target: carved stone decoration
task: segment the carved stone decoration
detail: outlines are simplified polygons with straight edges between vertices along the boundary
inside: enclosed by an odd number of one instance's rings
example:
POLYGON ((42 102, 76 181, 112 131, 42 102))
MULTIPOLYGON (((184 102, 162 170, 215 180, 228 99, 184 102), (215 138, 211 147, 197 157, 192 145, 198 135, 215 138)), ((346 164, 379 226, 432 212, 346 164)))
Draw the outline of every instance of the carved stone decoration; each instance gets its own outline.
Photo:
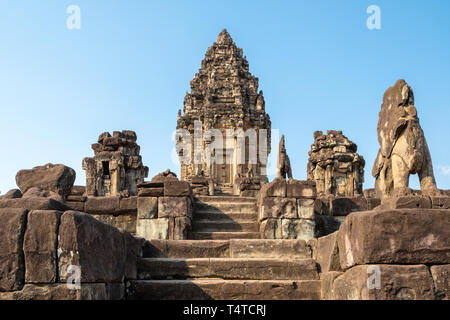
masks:
POLYGON ((325 136, 322 131, 317 131, 313 134, 315 140, 311 147, 311 151, 309 152, 307 180, 316 181, 317 194, 321 196, 332 195, 340 197, 351 197, 363 195, 364 170, 365 162, 364 158, 357 153, 357 146, 339 131, 334 131, 328 130, 325 136))
POLYGON ((140 154, 140 146, 136 143, 137 137, 135 132, 125 130, 121 132, 115 131, 112 136, 107 132, 100 135, 97 142, 91 146, 96 156, 83 159, 83 168, 86 172, 86 195, 91 196, 134 196, 138 194, 137 184, 143 182, 148 175, 148 167, 144 166, 140 154))
POLYGON ((277 177, 280 178, 285 179, 287 174, 289 180, 293 179, 292 175, 292 171, 290 161, 286 151, 285 144, 285 138, 283 134, 279 145, 278 161, 277 166, 277 177))
POLYGON ((422 193, 429 195, 439 195, 434 176, 431 157, 427 143, 417 115, 417 111, 414 105, 414 96, 411 87, 403 80, 399 80, 385 92, 381 109, 377 128, 380 147, 377 158, 373 167, 372 174, 376 179, 375 187, 378 196, 382 199, 393 195, 396 193, 404 193, 408 188, 410 174, 418 174, 420 181, 422 193))
MULTIPOLYGON (((191 92, 186 94, 184 101, 183 114, 179 114, 177 125, 178 130, 186 129, 189 133, 191 141, 183 141, 191 144, 190 154, 179 153, 181 165, 181 180, 189 181, 202 172, 205 179, 212 179, 216 188, 227 187, 233 187, 238 177, 248 177, 249 174, 261 182, 267 182, 266 167, 267 159, 270 152, 270 135, 271 123, 269 115, 265 113, 265 103, 262 91, 258 91, 258 79, 249 72, 249 66, 242 49, 238 48, 225 28, 219 35, 216 41, 207 51, 198 73, 194 77, 190 84, 191 92), (237 132, 243 132, 247 134, 249 130, 256 134, 256 160, 250 162, 248 154, 252 152, 248 136, 243 136, 243 147, 239 147, 237 132), (215 129, 223 136, 223 146, 215 150, 212 146, 217 137, 211 137, 204 133, 211 129, 215 129), (246 158, 242 162, 236 159, 244 152, 246 158), (201 132, 200 137, 194 136, 194 128, 201 132), (198 120, 202 125, 198 127, 194 127, 198 120), (185 162, 186 157, 190 159, 189 163, 185 162), (235 131, 232 136, 229 131, 235 131)), ((177 149, 182 141, 178 139, 177 144, 177 149)))

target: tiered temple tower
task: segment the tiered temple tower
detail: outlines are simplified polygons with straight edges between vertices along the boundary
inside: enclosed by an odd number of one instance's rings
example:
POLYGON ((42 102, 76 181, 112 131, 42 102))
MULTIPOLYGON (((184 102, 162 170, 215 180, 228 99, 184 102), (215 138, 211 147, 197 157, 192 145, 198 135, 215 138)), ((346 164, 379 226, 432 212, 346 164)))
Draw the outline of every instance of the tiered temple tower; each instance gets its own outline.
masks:
MULTIPOLYGON (((267 178, 266 170, 267 158, 270 151, 270 134, 271 124, 269 115, 265 113, 265 103, 262 91, 258 91, 258 79, 249 72, 249 64, 243 54, 243 50, 238 48, 225 28, 219 35, 216 41, 207 51, 198 73, 194 77, 190 84, 192 93, 187 93, 184 100, 183 114, 179 110, 177 128, 189 130, 192 146, 194 146, 194 126, 201 128, 201 137, 197 142, 197 150, 201 149, 201 161, 185 163, 181 160, 183 155, 179 153, 181 164, 181 180, 190 180, 197 175, 211 178, 217 188, 234 186, 241 177, 248 177, 265 182, 267 178), (208 129, 219 129, 223 136, 223 148, 210 148, 210 146, 218 137, 208 137, 208 129), (243 145, 238 135, 227 134, 227 129, 238 133, 240 129, 245 133, 245 161, 243 161, 243 145), (250 154, 255 153, 254 144, 256 144, 256 163, 250 154), (257 143, 248 143, 256 136, 257 143), (211 158, 218 159, 223 159, 222 163, 211 158)), ((191 147, 191 161, 196 157, 200 158, 194 147, 191 147)))

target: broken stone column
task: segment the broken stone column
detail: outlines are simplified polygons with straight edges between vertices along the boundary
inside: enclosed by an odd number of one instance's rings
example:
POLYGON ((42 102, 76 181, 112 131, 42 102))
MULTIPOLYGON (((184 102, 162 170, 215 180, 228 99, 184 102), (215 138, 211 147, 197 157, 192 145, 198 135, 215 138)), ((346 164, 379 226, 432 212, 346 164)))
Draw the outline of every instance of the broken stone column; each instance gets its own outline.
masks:
POLYGON ((166 172, 159 174, 153 178, 151 182, 145 182, 138 185, 139 189, 137 204, 138 211, 136 232, 137 236, 142 237, 148 240, 159 239, 184 240, 188 238, 188 234, 191 228, 193 205, 192 190, 188 182, 178 180, 175 174, 167 170, 166 172))
POLYGON ((137 137, 135 132, 125 130, 121 132, 115 131, 112 136, 107 132, 100 135, 98 139, 98 143, 92 144, 95 156, 91 158, 87 158, 83 159, 83 168, 86 172, 86 192, 88 196, 133 196, 137 195, 137 184, 144 181, 148 174, 148 167, 144 166, 140 154, 140 146, 136 143, 137 137))

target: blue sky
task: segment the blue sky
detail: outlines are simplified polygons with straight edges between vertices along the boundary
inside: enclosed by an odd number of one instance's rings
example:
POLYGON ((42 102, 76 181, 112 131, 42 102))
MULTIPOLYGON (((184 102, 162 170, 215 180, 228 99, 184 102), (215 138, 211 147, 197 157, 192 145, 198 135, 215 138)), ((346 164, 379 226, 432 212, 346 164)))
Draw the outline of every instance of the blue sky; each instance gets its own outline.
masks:
MULTIPOLYGON (((215 40, 221 29, 226 28, 247 57, 251 72, 260 79, 260 89, 264 91, 267 111, 271 115, 272 127, 286 134, 286 145, 296 179, 306 179, 307 154, 313 141, 314 130, 339 129, 358 145, 358 152, 366 158, 365 188, 373 187, 372 166, 379 148, 376 129, 383 92, 400 78, 404 78, 414 90, 418 112, 432 156, 438 187, 450 190, 449 106, 450 58, 450 1, 362 0, 356 1, 210 1, 131 1, 119 0, 23 1, 3 1, 0 5, 0 132, 3 139, 0 161, 0 191, 4 193, 15 186, 15 175, 18 170, 48 163, 64 163, 77 171, 77 184, 85 185, 85 177, 81 166, 82 158, 94 155, 90 147, 101 132, 127 129, 136 130, 144 162, 150 169, 149 178, 168 168, 179 173, 178 166, 171 161, 172 136, 176 123, 178 109, 182 108, 183 99, 207 49, 215 40), (367 7, 374 4, 381 8, 381 30, 370 30, 366 27, 367 7), (78 5, 81 10, 81 30, 69 30, 66 26, 68 5, 78 5)), ((418 188, 418 178, 412 177, 410 186, 418 188)))

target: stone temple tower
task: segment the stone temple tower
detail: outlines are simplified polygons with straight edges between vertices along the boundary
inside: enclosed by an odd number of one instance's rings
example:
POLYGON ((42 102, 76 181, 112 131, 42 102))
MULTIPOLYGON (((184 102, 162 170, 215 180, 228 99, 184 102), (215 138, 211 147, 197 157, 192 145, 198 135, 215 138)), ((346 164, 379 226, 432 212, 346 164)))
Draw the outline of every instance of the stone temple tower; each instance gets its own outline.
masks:
MULTIPOLYGON (((249 179, 253 181, 266 182, 267 178, 266 169, 267 159, 270 152, 270 136, 271 122, 269 116, 265 111, 265 103, 262 91, 258 91, 258 79, 249 72, 249 65, 242 49, 237 47, 228 32, 224 28, 219 35, 216 41, 207 51, 198 73, 194 77, 190 84, 191 92, 186 94, 184 101, 183 114, 179 111, 178 115, 177 130, 182 129, 189 134, 192 145, 190 152, 190 161, 186 162, 186 152, 178 151, 181 164, 181 179, 190 181, 193 177, 203 176, 213 181, 216 188, 223 190, 234 185, 243 179, 249 179), (221 133, 223 140, 223 144, 217 144, 218 139, 217 132, 221 133)), ((180 144, 181 138, 177 138, 177 150, 180 144)))

